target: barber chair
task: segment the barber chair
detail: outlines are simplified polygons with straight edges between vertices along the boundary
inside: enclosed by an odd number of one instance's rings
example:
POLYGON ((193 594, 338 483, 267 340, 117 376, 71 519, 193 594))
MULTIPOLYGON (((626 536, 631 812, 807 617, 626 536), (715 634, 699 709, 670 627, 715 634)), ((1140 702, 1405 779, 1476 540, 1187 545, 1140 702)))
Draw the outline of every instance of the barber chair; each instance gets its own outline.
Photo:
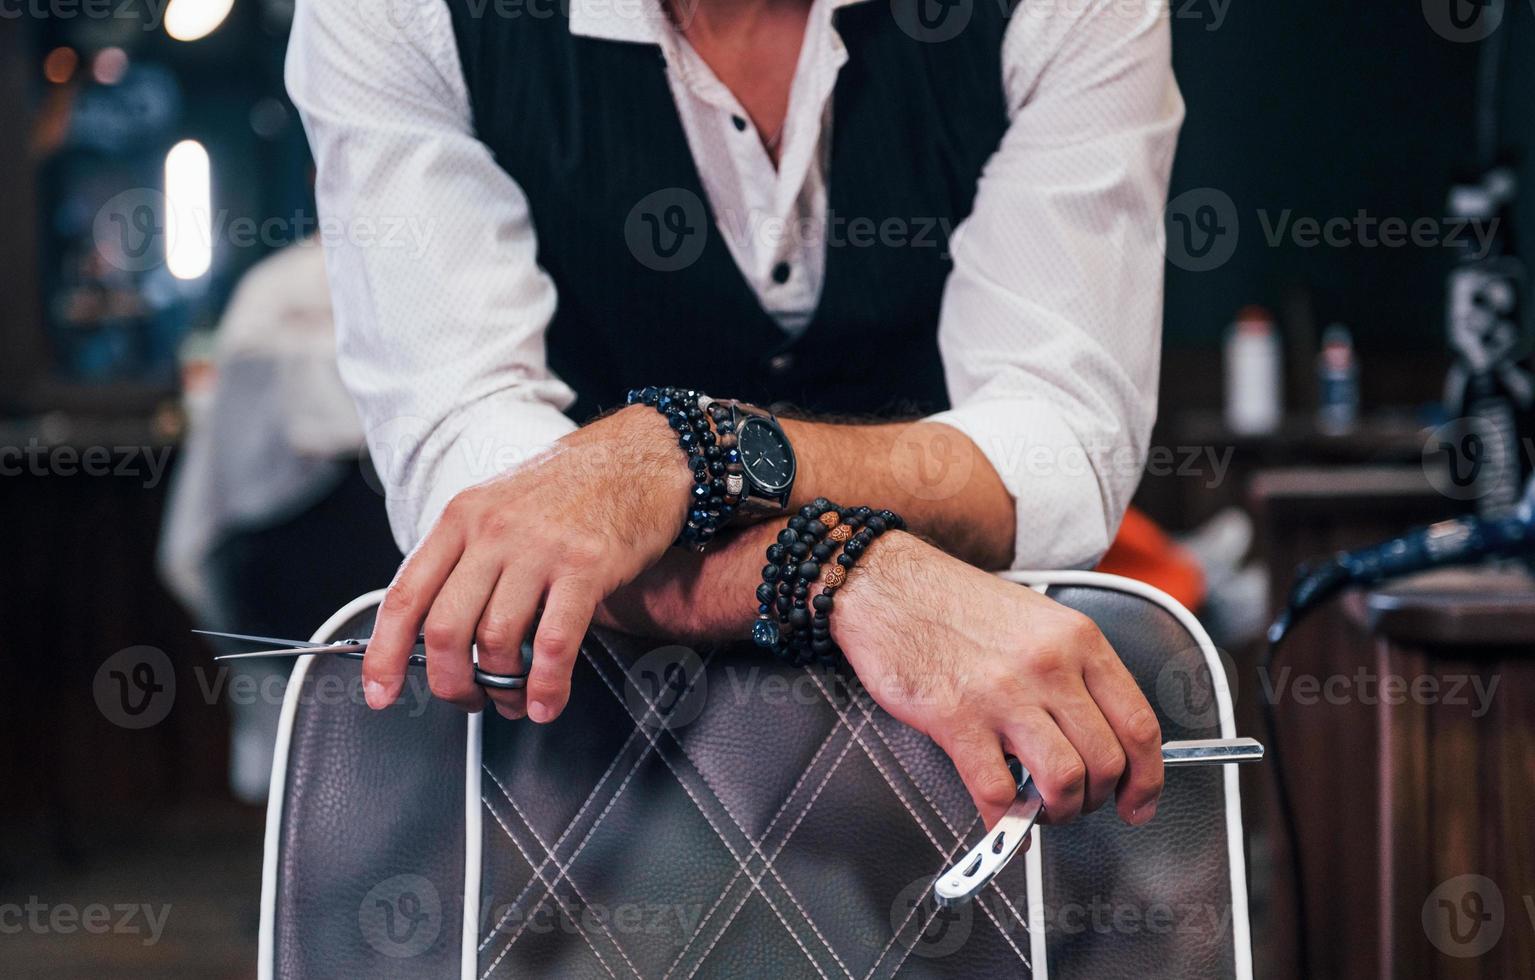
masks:
MULTIPOLYGON (((577 662, 570 706, 551 726, 508 722, 491 712, 469 716, 428 696, 424 671, 414 669, 400 704, 378 713, 363 706, 355 660, 308 656, 297 663, 283 708, 266 830, 259 969, 261 978, 420 977, 697 978, 1140 977, 1250 977, 1252 972, 1237 772, 1232 766, 1170 771, 1157 817, 1142 829, 1122 825, 1110 805, 1067 826, 1035 828, 1030 847, 968 905, 939 910, 930 882, 979 840, 983 829, 953 766, 935 744, 886 715, 864 692, 832 675, 784 668, 748 645, 696 650, 592 631, 577 662)), ((1197 620, 1167 596, 1138 582, 1088 571, 1010 575, 1095 619, 1156 706, 1166 739, 1234 737, 1230 695, 1218 655, 1197 620)), ((345 605, 313 635, 316 641, 368 635, 381 591, 345 605)))

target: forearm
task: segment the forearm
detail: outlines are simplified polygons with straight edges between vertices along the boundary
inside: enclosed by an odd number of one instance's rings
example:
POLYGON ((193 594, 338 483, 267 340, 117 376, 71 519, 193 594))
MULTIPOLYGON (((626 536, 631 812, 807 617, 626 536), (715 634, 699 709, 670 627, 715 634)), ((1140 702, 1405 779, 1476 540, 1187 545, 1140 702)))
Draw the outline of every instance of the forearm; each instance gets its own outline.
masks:
POLYGON ((757 612, 755 592, 765 560, 764 552, 783 528, 783 520, 754 524, 719 539, 703 554, 672 547, 658 562, 609 596, 596 613, 597 624, 634 635, 666 638, 689 643, 707 643, 746 638, 757 612))
POLYGON ((849 504, 858 503, 892 510, 902 515, 913 530, 946 551, 982 569, 1004 569, 1012 562, 1015 538, 1016 504, 992 465, 974 442, 955 428, 936 422, 854 425, 787 419, 781 422, 794 447, 799 466, 791 504, 795 509, 818 497, 849 504))
MULTIPOLYGON (((696 643, 723 642, 746 639, 759 610, 755 592, 761 580, 766 551, 784 527, 784 521, 767 521, 740 530, 702 555, 673 548, 660 561, 608 597, 594 617, 599 625, 631 634, 696 643)), ((847 630, 853 635, 867 628, 869 607, 896 603, 895 595, 915 588, 925 559, 953 562, 909 533, 889 531, 867 553, 850 574, 838 600, 839 615, 833 618, 834 637, 847 630)))

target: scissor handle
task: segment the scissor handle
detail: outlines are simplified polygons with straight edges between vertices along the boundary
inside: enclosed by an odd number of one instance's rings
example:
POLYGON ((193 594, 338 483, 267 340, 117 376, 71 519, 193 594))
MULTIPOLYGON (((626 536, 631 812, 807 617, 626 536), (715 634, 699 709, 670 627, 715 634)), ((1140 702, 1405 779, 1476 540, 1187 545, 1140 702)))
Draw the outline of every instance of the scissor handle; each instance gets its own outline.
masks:
MULTIPOLYGON (((520 690, 526 686, 527 674, 515 675, 499 674, 481 670, 476 666, 473 670, 473 676, 477 685, 500 690, 520 690)), ((424 667, 428 661, 424 653, 411 653, 407 659, 410 664, 424 667)), ((364 651, 337 651, 336 655, 350 659, 360 660, 364 659, 364 651)), ((356 641, 341 641, 345 643, 351 643, 356 641)))

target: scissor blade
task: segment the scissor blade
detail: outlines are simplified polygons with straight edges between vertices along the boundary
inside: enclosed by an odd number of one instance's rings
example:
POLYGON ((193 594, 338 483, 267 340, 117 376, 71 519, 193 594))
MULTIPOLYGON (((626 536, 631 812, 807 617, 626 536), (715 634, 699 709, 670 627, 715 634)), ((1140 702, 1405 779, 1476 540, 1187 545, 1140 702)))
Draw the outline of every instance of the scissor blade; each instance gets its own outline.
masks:
POLYGON ((303 648, 312 646, 312 640, 299 640, 213 631, 207 630, 195 629, 191 632, 198 634, 248 642, 261 643, 290 648, 303 648))
POLYGON ((294 657, 303 655, 314 654, 361 652, 365 649, 365 645, 358 643, 340 643, 334 644, 284 648, 250 652, 244 652, 215 656, 214 661, 280 657, 294 657))

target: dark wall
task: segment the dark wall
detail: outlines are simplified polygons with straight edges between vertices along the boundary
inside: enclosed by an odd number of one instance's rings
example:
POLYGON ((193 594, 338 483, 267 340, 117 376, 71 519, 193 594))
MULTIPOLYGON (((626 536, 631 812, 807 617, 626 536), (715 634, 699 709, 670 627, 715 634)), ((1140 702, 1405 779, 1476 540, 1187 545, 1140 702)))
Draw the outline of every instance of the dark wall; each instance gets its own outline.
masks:
MULTIPOLYGON (((1290 239, 1270 246, 1260 214, 1274 222, 1288 208, 1294 217, 1351 218, 1362 209, 1372 218, 1442 218, 1450 180, 1474 163, 1473 111, 1478 45, 1448 40, 1434 29, 1419 0, 1291 0, 1281 3, 1232 0, 1221 21, 1211 0, 1172 0, 1175 66, 1189 110, 1173 179, 1172 196, 1200 187, 1224 191, 1235 205, 1239 235, 1235 253, 1219 268, 1201 272, 1170 266, 1167 281, 1167 341, 1170 348, 1215 345, 1238 307, 1253 302, 1276 308, 1308 302, 1316 324, 1340 320, 1352 325, 1363 356, 1441 349, 1443 278, 1452 258, 1447 248, 1300 247, 1290 239)), ((1505 142, 1520 151, 1535 137, 1530 95, 1535 95, 1535 17, 1527 0, 1510 0, 1501 31, 1512 41, 1504 89, 1505 142)), ((1525 166, 1524 226, 1535 227, 1535 173, 1525 166)))

